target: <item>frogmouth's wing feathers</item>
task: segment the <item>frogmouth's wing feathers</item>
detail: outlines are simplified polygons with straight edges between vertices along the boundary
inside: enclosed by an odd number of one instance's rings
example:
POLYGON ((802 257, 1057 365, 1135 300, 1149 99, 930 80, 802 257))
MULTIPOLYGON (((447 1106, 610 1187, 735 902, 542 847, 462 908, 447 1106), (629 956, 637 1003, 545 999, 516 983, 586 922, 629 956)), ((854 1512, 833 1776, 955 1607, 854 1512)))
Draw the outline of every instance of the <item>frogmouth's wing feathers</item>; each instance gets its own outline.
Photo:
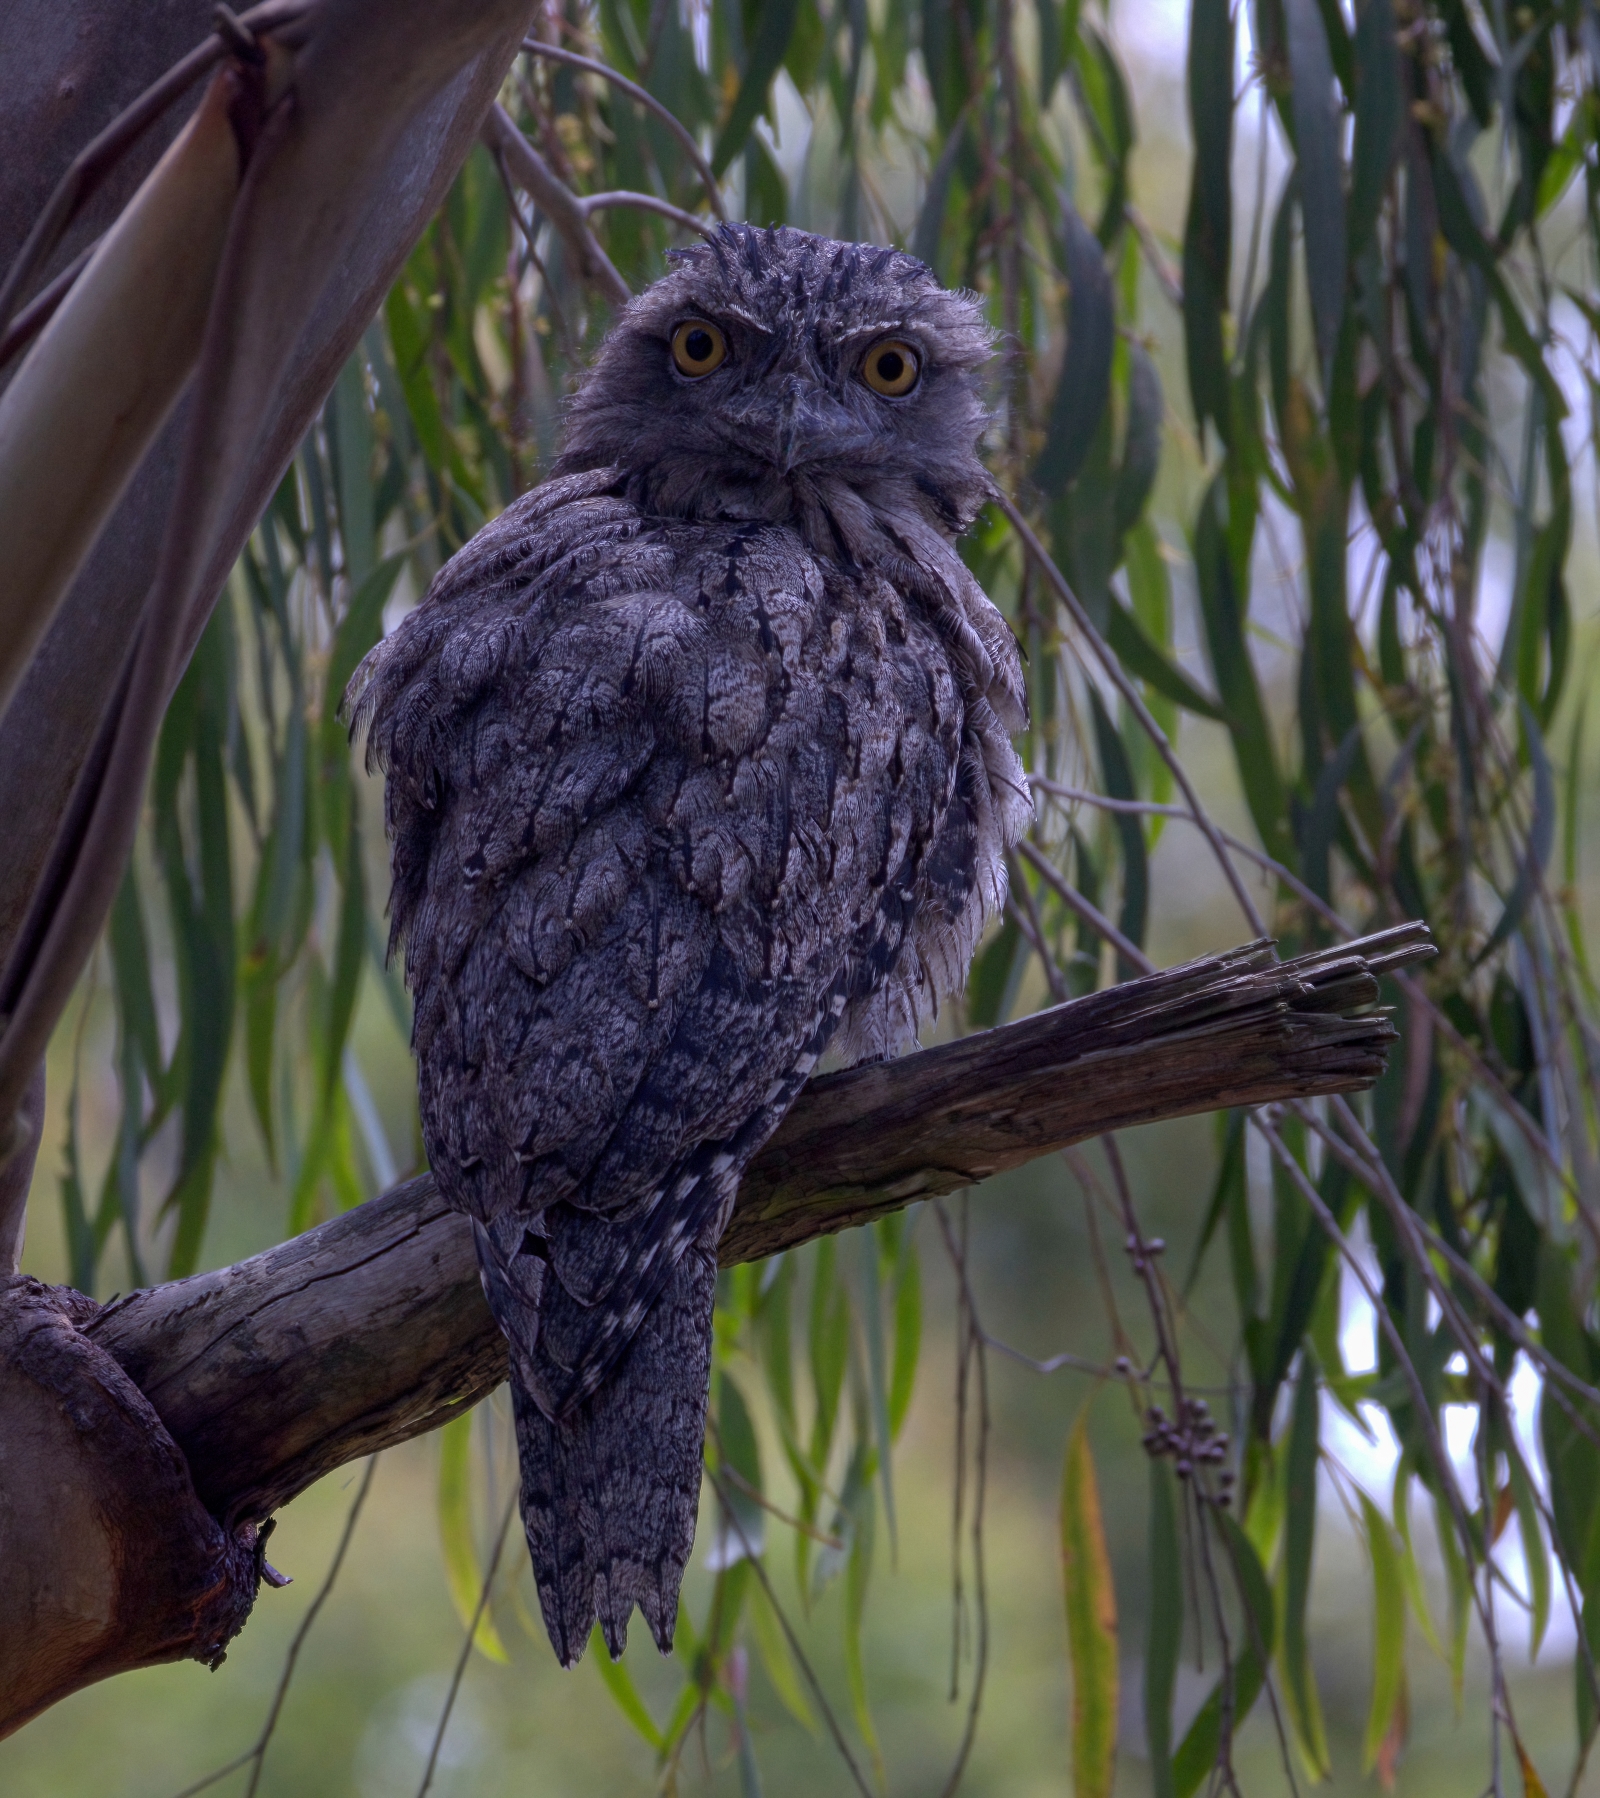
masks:
POLYGON ((607 470, 556 480, 513 506, 449 566, 425 602, 357 675, 357 716, 372 718, 369 754, 388 767, 395 939, 406 944, 426 1145, 443 1192, 479 1221, 509 1302, 497 1306, 541 1405, 555 1415, 595 1388, 689 1243, 713 1246, 744 1165, 783 1114, 845 1007, 870 995, 897 960, 914 905, 965 906, 971 874, 962 855, 933 853, 963 764, 963 699, 932 625, 880 576, 840 574, 777 526, 646 519, 607 470), (950 890, 927 893, 932 869, 950 890))

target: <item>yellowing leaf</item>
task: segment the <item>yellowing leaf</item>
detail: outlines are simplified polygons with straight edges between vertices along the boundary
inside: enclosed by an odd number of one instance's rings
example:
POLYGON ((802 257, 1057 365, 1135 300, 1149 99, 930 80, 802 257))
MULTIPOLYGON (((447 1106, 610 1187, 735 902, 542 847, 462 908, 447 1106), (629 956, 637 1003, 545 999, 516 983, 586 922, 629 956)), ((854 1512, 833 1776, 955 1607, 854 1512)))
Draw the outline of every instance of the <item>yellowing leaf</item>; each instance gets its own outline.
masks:
POLYGON ((1118 1696, 1118 1643, 1115 1593, 1106 1546, 1094 1464, 1086 1430, 1087 1410, 1083 1411, 1073 1429, 1066 1448, 1061 1497, 1061 1527, 1067 1628, 1073 1680, 1071 1730, 1073 1781, 1076 1798, 1108 1798, 1114 1783, 1118 1696))
POLYGON ((1373 1768, 1383 1792, 1392 1793, 1396 1785, 1399 1767, 1409 1736, 1410 1714, 1408 1686, 1402 1671, 1399 1695, 1393 1709, 1387 1729, 1377 1751, 1373 1768))
POLYGON ((1534 1764, 1525 1749, 1521 1741, 1517 1740, 1515 1745, 1523 1782, 1524 1798, 1547 1798, 1547 1790, 1534 1764))

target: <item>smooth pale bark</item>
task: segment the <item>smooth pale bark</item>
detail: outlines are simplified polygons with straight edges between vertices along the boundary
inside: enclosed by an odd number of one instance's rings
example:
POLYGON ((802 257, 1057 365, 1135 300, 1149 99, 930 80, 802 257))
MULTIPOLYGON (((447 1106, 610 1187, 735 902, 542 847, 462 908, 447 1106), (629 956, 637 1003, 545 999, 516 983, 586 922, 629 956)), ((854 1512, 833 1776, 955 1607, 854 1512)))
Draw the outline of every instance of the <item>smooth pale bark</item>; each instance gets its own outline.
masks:
MULTIPOLYGON (((91 1679, 184 1655, 213 1663, 248 1613, 259 1571, 254 1521, 223 1527, 199 1499, 182 1452, 133 1380, 79 1328, 97 1312, 91 1301, 12 1276, 41 1094, 30 1084, 45 1042, 113 894, 134 822, 155 723, 248 533, 422 228, 443 199, 526 29, 530 0, 476 0, 440 10, 424 0, 324 0, 295 64, 295 104, 270 116, 271 143, 251 163, 231 221, 199 366, 216 372, 178 403, 139 464, 0 721, 0 789, 5 796, 6 854, 0 857, 0 964, 7 966, 4 1079, 0 1081, 0 1577, 0 1734, 91 1679), (50 958, 51 942, 70 928, 74 949, 50 958), (43 960, 49 981, 29 982, 43 960)), ((7 104, 0 112, 0 253, 8 262, 68 161, 132 99, 211 30, 209 0, 172 0, 130 32, 123 12, 19 0, 0 8, 0 66, 7 70, 7 104)), ((35 292, 105 226, 194 108, 190 96, 141 142, 31 280, 35 292)))
MULTIPOLYGON (((0 857, 0 965, 4 964, 51 861, 51 850, 122 676, 135 625, 154 579, 192 408, 186 395, 161 429, 61 606, 0 725, 0 790, 6 794, 6 853, 0 857)), ((177 648, 176 670, 185 666, 210 605, 310 423, 471 146, 526 26, 526 18, 505 25, 399 134, 293 349, 286 374, 266 395, 250 475, 233 496, 197 583, 208 601, 190 618, 177 648)), ((8 0, 0 9, 0 67, 6 70, 6 104, 0 108, 0 267, 8 265, 63 171, 82 147, 212 29, 212 0, 167 0, 129 29, 123 9, 64 6, 57 0, 8 0)), ((40 288, 110 223, 194 109, 197 88, 131 150, 34 279, 40 288)))
MULTIPOLYGON (((185 422, 175 481, 153 491, 135 477, 132 491, 165 510, 153 575, 141 606, 132 591, 119 661, 94 713, 72 712, 82 728, 60 753, 79 768, 72 792, 37 833, 50 782, 35 787, 0 754, 0 786, 16 797, 4 874, 28 873, 31 890, 0 891, 0 930, 16 925, 0 964, 0 1160, 9 1154, 17 1134, 9 1122, 98 938, 133 842, 148 765, 165 705, 225 577, 291 454, 470 143, 470 133, 520 42, 531 0, 465 0, 444 10, 422 0, 321 0, 289 53, 273 42, 243 183, 232 209, 185 422), (471 116, 433 116, 466 84, 471 116), (348 279, 352 263, 374 278, 365 293, 348 279), (26 908, 6 919, 8 898, 26 908), (374 269, 371 238, 384 258, 374 269)), ((115 604, 98 606, 71 648, 70 687, 54 697, 71 713, 91 688, 89 645, 118 634, 115 604)), ((36 724, 41 738, 63 722, 57 705, 39 711, 30 674, 53 664, 49 638, 4 723, 36 724)), ((165 469, 165 435, 149 452, 165 469)))
POLYGON ((4 708, 97 536, 186 384, 196 361, 240 180, 242 158, 229 112, 238 80, 228 69, 213 77, 200 107, 98 248, 0 397, 0 536, 10 547, 0 579, 0 711, 4 708))

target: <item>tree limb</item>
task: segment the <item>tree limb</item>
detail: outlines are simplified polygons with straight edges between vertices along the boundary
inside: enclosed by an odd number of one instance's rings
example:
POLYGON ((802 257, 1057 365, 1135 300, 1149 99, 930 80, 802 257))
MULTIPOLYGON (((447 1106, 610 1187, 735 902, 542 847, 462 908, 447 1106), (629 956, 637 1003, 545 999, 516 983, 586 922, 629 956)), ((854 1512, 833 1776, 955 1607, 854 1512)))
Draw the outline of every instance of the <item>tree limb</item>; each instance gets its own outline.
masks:
MULTIPOLYGON (((120 1670, 186 1656, 213 1663, 247 1615, 261 1571, 266 1518, 330 1469, 455 1417, 506 1378, 506 1346, 481 1296, 470 1227, 424 1175, 293 1240, 232 1267, 132 1294, 107 1306, 18 1276, 0 1285, 0 1737, 74 1689, 120 1670), (62 1468, 72 1502, 49 1502, 62 1468)), ((1378 1077, 1396 1029, 1376 1003, 1379 977, 1431 953, 1425 928, 1414 925, 1279 965, 1266 941, 1122 984, 1025 1019, 910 1056, 814 1079, 745 1178, 719 1252, 724 1265, 759 1258, 957 1188, 1093 1135, 1193 1112, 1360 1089, 1378 1077)))
POLYGON ((502 160, 512 179, 527 192, 561 238, 577 269, 616 307, 626 306, 633 294, 590 229, 583 200, 566 187, 542 155, 525 136, 498 101, 489 110, 482 128, 483 141, 502 160))
MULTIPOLYGON (((1373 1011, 1378 974, 1431 953, 1420 925, 1280 965, 1265 942, 1136 980, 935 1049, 813 1080, 746 1176, 719 1253, 724 1265, 759 1258, 975 1182, 1076 1141, 1161 1118, 1368 1087, 1380 1072, 1395 1030, 1386 1013, 1373 1011)), ((505 1378, 505 1348, 480 1294, 470 1229, 423 1175, 313 1231, 233 1267, 133 1294, 104 1309, 87 1330, 144 1390, 186 1456, 203 1502, 228 1525, 261 1519, 335 1466, 443 1423, 505 1378)))

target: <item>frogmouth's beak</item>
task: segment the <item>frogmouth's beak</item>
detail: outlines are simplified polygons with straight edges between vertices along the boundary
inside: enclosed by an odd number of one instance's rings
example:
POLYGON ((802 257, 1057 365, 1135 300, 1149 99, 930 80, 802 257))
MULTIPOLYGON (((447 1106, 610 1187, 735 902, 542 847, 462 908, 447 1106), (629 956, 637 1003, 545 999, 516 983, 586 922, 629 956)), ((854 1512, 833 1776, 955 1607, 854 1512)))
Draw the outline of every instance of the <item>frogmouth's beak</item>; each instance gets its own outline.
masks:
POLYGON ((866 454, 875 444, 875 436, 822 386, 797 376, 787 381, 779 404, 773 433, 772 460, 785 476, 811 463, 842 460, 866 454))

